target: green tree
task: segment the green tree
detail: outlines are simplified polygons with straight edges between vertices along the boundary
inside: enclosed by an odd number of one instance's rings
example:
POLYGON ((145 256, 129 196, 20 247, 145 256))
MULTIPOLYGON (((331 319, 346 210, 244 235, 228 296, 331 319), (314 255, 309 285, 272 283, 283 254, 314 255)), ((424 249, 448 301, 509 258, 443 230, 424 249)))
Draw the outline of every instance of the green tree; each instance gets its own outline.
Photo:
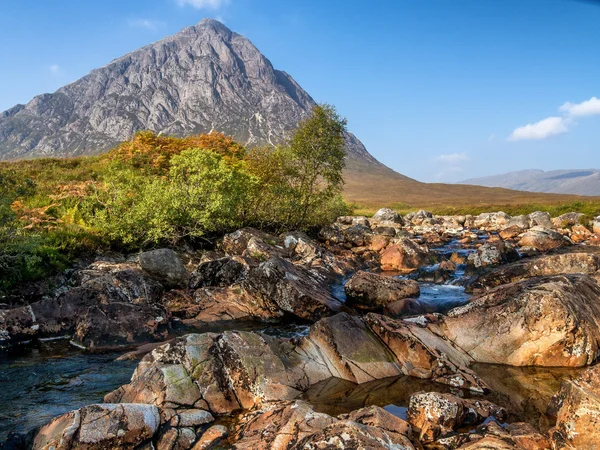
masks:
POLYGON ((308 222, 311 212, 330 201, 341 193, 343 185, 343 171, 345 164, 344 137, 347 121, 340 117, 333 106, 325 104, 314 107, 311 116, 300 123, 289 143, 289 151, 291 159, 291 180, 297 194, 297 216, 293 222, 300 226, 308 222))

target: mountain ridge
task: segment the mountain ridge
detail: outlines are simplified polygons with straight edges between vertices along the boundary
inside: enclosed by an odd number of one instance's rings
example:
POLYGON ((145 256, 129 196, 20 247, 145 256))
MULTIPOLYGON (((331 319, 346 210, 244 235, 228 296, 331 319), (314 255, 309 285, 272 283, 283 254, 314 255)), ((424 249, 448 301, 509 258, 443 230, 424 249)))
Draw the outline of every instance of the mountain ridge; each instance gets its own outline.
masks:
MULTIPOLYGON (((126 54, 51 93, 37 95, 28 104, 14 106, 0 114, 0 160, 50 156, 66 157, 101 153, 130 138, 137 131, 147 129, 157 132, 180 136, 216 130, 232 136, 246 146, 282 144, 301 119, 307 117, 316 103, 289 74, 274 68, 271 62, 246 38, 232 31, 215 19, 204 19, 197 24, 126 54)), ((381 165, 352 133, 346 134, 348 156, 377 166, 381 165)))
POLYGON ((570 169, 546 171, 535 169, 531 169, 505 173, 503 174, 473 178, 458 183, 463 184, 491 187, 497 187, 532 192, 564 194, 571 194, 589 196, 596 196, 600 195, 600 170, 596 169, 570 169))

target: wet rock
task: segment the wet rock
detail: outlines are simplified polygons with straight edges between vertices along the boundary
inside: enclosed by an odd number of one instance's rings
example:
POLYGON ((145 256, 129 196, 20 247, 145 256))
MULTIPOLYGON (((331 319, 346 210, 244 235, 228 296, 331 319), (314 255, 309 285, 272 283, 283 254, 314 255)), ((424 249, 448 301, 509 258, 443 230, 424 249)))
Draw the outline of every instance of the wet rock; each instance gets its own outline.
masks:
POLYGON ((189 275, 178 255, 172 249, 158 249, 153 251, 144 252, 139 255, 139 262, 142 269, 168 287, 186 286, 189 275))
POLYGON ((488 389, 486 384, 473 372, 468 367, 474 361, 466 353, 434 332, 432 328, 405 320, 395 320, 371 313, 366 316, 365 321, 373 332, 387 347, 394 355, 402 373, 408 375, 452 386, 477 392, 484 392, 488 389))
POLYGON ((225 257, 214 260, 207 261, 200 264, 190 277, 189 287, 194 290, 201 287, 212 286, 223 287, 232 285, 240 281, 246 276, 248 268, 246 264, 240 259, 229 257, 225 257))
POLYGON ((576 367, 588 365, 595 361, 600 347, 600 304, 597 300, 600 296, 600 288, 594 280, 584 275, 567 275, 563 276, 540 277, 498 287, 475 297, 466 305, 453 309, 440 319, 441 333, 479 362, 494 363, 522 366, 555 366, 576 367))
POLYGON ((598 365, 587 369, 576 378, 572 380, 567 380, 563 382, 559 391, 552 402, 557 409, 556 427, 551 433, 554 449, 595 449, 600 442, 600 366, 598 365))
POLYGON ((487 289, 537 276, 564 274, 587 274, 595 277, 600 268, 600 247, 590 246, 570 246, 545 254, 522 260, 496 268, 489 272, 480 276, 470 284, 470 290, 476 291, 487 289))
POLYGON ((539 227, 534 227, 525 233, 521 238, 518 244, 521 247, 532 248, 539 251, 544 252, 560 247, 572 245, 572 242, 567 238, 561 234, 550 229, 539 227))
POLYGON ((181 428, 171 428, 162 434, 158 440, 156 446, 156 450, 189 450, 193 445, 196 439, 196 434, 194 430, 195 429, 183 427, 181 428))
POLYGON ((160 426, 160 417, 158 409, 154 405, 138 404, 99 404, 97 405, 90 405, 55 418, 41 429, 35 438, 33 446, 35 450, 41 449, 48 450, 52 448, 59 449, 88 449, 95 448, 134 449, 140 444, 152 438, 160 426))
POLYGON ((411 297, 417 297, 421 294, 418 283, 412 280, 403 280, 369 272, 359 271, 349 280, 345 286, 347 301, 363 309, 378 310, 395 301, 411 297))
POLYGON ((488 401, 466 400, 453 395, 434 392, 412 394, 410 398, 407 414, 407 420, 419 435, 419 440, 423 443, 432 442, 443 436, 450 434, 460 427, 477 424, 490 417, 495 417, 501 420, 506 419, 507 413, 504 409, 488 401))
POLYGON ((388 432, 381 430, 381 429, 360 424, 350 421, 339 421, 327 427, 320 431, 305 438, 298 443, 294 448, 307 450, 336 449, 379 450, 414 450, 413 446, 407 438, 401 434, 388 432))
POLYGON ((393 210, 389 208, 381 208, 373 215, 372 219, 377 222, 382 221, 387 221, 399 224, 403 223, 402 217, 398 213, 393 210))
POLYGON ((243 285, 252 295, 260 298, 266 303, 275 304, 280 311, 287 313, 306 320, 315 321, 322 317, 332 314, 343 309, 343 304, 332 296, 327 288, 335 281, 327 274, 314 270, 309 270, 301 266, 295 265, 279 257, 272 257, 267 261, 261 264, 250 272, 243 285))
POLYGON ((426 265, 429 260, 429 254, 427 249, 419 245, 411 239, 406 238, 394 239, 389 246, 382 252, 380 261, 382 269, 388 271, 396 271, 406 273, 412 272, 422 266, 426 265))
POLYGON ((223 425, 213 425, 204 432, 197 441, 192 450, 208 450, 215 447, 219 445, 222 440, 227 436, 229 432, 227 428, 223 425))
POLYGON ((432 307, 430 305, 413 298, 407 298, 399 300, 387 304, 384 310, 385 314, 393 318, 400 318, 420 315, 434 312, 432 307))
POLYGON ((266 406, 262 409, 248 414, 240 419, 241 425, 236 432, 234 449, 239 450, 282 450, 292 448, 297 442, 337 421, 334 417, 324 414, 316 413, 307 403, 300 401, 275 403, 266 406))

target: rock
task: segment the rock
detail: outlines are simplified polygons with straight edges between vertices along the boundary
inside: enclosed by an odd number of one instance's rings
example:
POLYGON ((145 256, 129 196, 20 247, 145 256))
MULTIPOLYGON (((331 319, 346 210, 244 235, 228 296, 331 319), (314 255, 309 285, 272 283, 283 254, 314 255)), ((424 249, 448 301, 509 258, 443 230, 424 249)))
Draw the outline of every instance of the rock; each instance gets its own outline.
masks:
POLYGON ((513 225, 509 227, 505 228, 500 231, 499 230, 499 235, 502 239, 506 240, 510 240, 514 239, 520 235, 524 230, 525 229, 518 226, 513 225))
POLYGON ((170 428, 160 436, 156 445, 156 450, 188 450, 193 446, 196 439, 196 434, 194 430, 195 429, 183 427, 181 428, 170 428))
POLYGON ((235 450, 281 450, 293 448, 297 442, 337 421, 334 417, 324 414, 316 413, 309 404, 300 401, 282 402, 269 405, 260 410, 246 414, 240 421, 241 425, 235 435, 235 450))
MULTIPOLYGON (((377 226, 373 231, 376 235, 390 237, 392 238, 396 236, 397 232, 396 228, 387 226, 377 226)), ((374 238, 373 236, 372 241, 374 238)))
POLYGON ((486 243, 479 247, 476 252, 469 255, 468 260, 475 268, 484 268, 496 266, 505 263, 516 261, 519 259, 519 253, 511 246, 502 242, 497 242, 495 243, 486 243))
MULTIPOLYGON (((276 238, 262 231, 252 228, 242 228, 224 236, 220 244, 221 249, 229 256, 241 256, 246 255, 251 256, 252 250, 248 246, 263 247, 267 250, 267 254, 262 256, 268 258, 271 252, 276 250, 275 245, 281 244, 276 238)), ((253 251, 258 251, 256 247, 253 251)))
POLYGON ((192 450, 207 450, 217 447, 223 438, 224 439, 229 433, 228 428, 223 425, 213 425, 203 433, 197 441, 192 450))
POLYGON ((106 347, 114 347, 118 341, 127 346, 138 343, 150 335, 154 339, 161 339, 168 323, 157 318, 167 319, 168 315, 160 303, 160 299, 163 291, 162 286, 132 264, 110 263, 104 261, 95 263, 73 275, 78 285, 63 292, 55 298, 51 297, 20 308, 0 311, 0 346, 9 345, 34 338, 50 337, 72 333, 81 328, 76 338, 80 345, 85 345, 86 336, 91 337, 96 348, 102 348, 106 340, 106 347), (104 317, 97 317, 105 313, 109 314, 104 317), (132 328, 131 322, 137 322, 132 328))
POLYGON ((520 230, 521 233, 531 227, 529 216, 525 215, 521 215, 519 216, 515 216, 510 219, 505 225, 502 229, 505 230, 513 229, 520 230))
POLYGON ((353 262, 349 257, 342 260, 320 245, 303 233, 299 232, 291 232, 284 235, 283 239, 285 248, 291 251, 291 259, 294 264, 299 264, 311 268, 320 270, 342 276, 349 272, 353 267, 353 262))
POLYGON ((354 304, 359 308, 366 309, 375 310, 383 308, 389 303, 409 297, 417 297, 421 294, 418 283, 412 280, 403 280, 368 272, 359 271, 349 280, 345 286, 345 290, 348 302, 354 304))
POLYGON ((537 212, 530 213, 527 217, 529 221, 529 228, 540 227, 550 229, 554 226, 553 225, 550 214, 545 212, 535 211, 537 212))
POLYGON ((559 391, 552 402, 559 407, 557 414, 556 427, 551 433, 554 449, 596 449, 600 442, 600 364, 583 371, 576 379, 563 381, 559 391))
POLYGON ((189 275, 178 255, 172 249, 158 249, 153 251, 144 252, 139 255, 139 262, 142 269, 153 277, 160 281, 167 287, 171 287, 186 286, 189 275))
POLYGON ((567 238, 555 231, 549 229, 538 227, 533 227, 522 236, 518 244, 521 247, 528 247, 533 248, 539 251, 544 252, 560 247, 565 246, 572 245, 572 242, 567 238))
POLYGON ((368 248, 374 252, 378 252, 384 249, 388 246, 390 241, 390 237, 380 234, 375 234, 370 240, 368 248))
POLYGON ((365 321, 374 334, 385 344, 395 357, 403 374, 425 379, 431 379, 432 381, 476 392, 484 392, 488 390, 487 385, 473 372, 468 367, 473 361, 470 356, 447 340, 441 337, 429 326, 424 327, 416 323, 405 320, 395 320, 371 313, 365 317, 365 321))
POLYGON ((407 438, 400 434, 387 432, 377 428, 359 424, 349 421, 340 421, 331 425, 316 433, 306 437, 297 444, 296 448, 308 450, 333 449, 381 450, 414 450, 413 446, 407 438))
POLYGON ((562 276, 539 277, 501 286, 476 296, 466 305, 453 309, 440 319, 440 332, 478 362, 524 366, 554 366, 577 367, 588 365, 595 361, 600 345, 600 288, 594 280, 584 275, 566 275, 562 276))
POLYGON ((117 449, 133 449, 142 443, 152 438, 157 431, 160 424, 160 415, 156 406, 144 404, 99 404, 90 405, 55 418, 49 423, 41 428, 34 441, 33 449, 37 450, 64 449, 108 448, 117 449))
POLYGON ((393 318, 400 318, 420 315, 434 312, 432 307, 429 305, 416 299, 410 298, 406 298, 389 303, 385 307, 385 314, 393 318))
POLYGON ((171 426, 176 427, 196 427, 210 423, 214 421, 212 414, 207 411, 200 409, 189 409, 185 410, 179 410, 177 413, 170 421, 171 426))
POLYGON ((586 215, 582 213, 571 212, 559 216, 555 218, 551 219, 553 226, 558 229, 565 228, 571 228, 576 225, 580 225, 582 220, 586 215))
POLYGON ((598 217, 596 217, 592 222, 592 230, 594 234, 599 235, 600 235, 600 216, 598 217))
POLYGON ((395 223, 402 224, 403 220, 399 214, 393 210, 389 208, 381 208, 373 215, 372 219, 375 221, 389 221, 395 223))
POLYGON ((306 320, 315 321, 322 317, 332 314, 343 309, 343 304, 332 296, 326 287, 334 282, 328 275, 316 270, 311 271, 301 266, 293 264, 281 258, 274 256, 261 264, 250 272, 243 285, 252 295, 260 298, 267 304, 272 304, 281 311, 306 320))
POLYGON ((472 228, 481 229, 483 230, 488 229, 497 229, 502 227, 508 224, 511 218, 510 216, 503 212, 495 212, 493 213, 483 213, 473 218, 472 228))
POLYGON ((240 424, 236 432, 233 448, 237 450, 261 450, 318 449, 337 448, 360 449, 415 450, 405 433, 410 433, 410 426, 379 407, 369 407, 358 410, 349 415, 344 415, 337 418, 324 414, 315 412, 310 405, 302 401, 280 402, 269 405, 260 410, 248 413, 239 420, 240 424))
POLYGON ((389 246, 382 252, 380 261, 382 269, 388 271, 395 271, 407 273, 415 270, 424 265, 428 262, 429 258, 428 250, 410 239, 404 238, 393 240, 389 246))
POLYGON ((491 271, 480 276, 469 285, 469 291, 478 291, 493 288, 503 284, 511 283, 538 276, 565 274, 587 274, 597 278, 597 273, 600 269, 600 247, 590 246, 570 246, 553 251, 546 254, 524 259, 519 261, 496 268, 491 271))
POLYGON ((571 240, 575 243, 581 243, 587 241, 593 237, 593 233, 589 230, 583 225, 578 224, 572 226, 570 236, 571 240))
POLYGON ((341 216, 336 219, 335 224, 339 224, 343 226, 360 226, 369 228, 370 224, 369 220, 364 216, 341 216))
POLYGON ((189 287, 194 290, 201 287, 212 286, 216 286, 221 287, 230 286, 240 281, 246 276, 248 268, 246 264, 238 259, 230 257, 225 257, 214 260, 203 262, 198 267, 191 275, 189 283, 189 287))

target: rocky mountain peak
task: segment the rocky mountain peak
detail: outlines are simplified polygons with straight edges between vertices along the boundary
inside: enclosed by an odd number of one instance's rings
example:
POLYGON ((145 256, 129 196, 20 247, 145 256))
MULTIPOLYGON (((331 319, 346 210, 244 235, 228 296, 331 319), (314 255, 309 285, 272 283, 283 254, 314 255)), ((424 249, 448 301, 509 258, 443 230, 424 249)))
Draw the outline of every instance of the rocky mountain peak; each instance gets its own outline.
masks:
MULTIPOLYGON (((71 156, 101 153, 130 138, 137 131, 145 129, 178 136, 215 130, 231 135, 247 146, 276 145, 284 141, 300 120, 309 114, 316 102, 287 73, 274 69, 270 61, 246 38, 230 30, 220 22, 208 18, 175 34, 125 55, 50 94, 39 95, 25 105, 18 105, 0 114, 0 159, 11 159, 50 156, 71 156)), ((347 135, 349 157, 371 164, 380 165, 353 135, 347 135)))

